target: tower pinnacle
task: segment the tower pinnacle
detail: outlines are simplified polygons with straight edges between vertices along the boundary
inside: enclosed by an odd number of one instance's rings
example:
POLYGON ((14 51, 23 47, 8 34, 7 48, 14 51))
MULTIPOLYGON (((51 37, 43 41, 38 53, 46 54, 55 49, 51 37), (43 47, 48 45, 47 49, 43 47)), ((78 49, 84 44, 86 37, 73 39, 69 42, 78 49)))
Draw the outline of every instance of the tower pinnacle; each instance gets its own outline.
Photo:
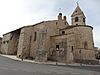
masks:
POLYGON ((72 25, 85 25, 85 18, 86 18, 78 3, 77 1, 77 6, 75 10, 74 11, 71 16, 72 18, 72 25))

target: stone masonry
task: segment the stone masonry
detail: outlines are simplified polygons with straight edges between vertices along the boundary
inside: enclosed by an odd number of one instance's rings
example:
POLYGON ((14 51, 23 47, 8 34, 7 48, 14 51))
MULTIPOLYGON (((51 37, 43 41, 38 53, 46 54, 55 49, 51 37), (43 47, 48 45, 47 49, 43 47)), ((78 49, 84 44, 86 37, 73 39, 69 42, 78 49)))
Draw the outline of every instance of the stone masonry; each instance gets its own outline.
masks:
POLYGON ((72 63, 77 61, 78 60, 96 60, 94 54, 94 49, 93 32, 92 34, 93 27, 86 25, 86 18, 83 12, 80 8, 78 4, 76 8, 74 11, 71 16, 72 19, 71 20, 72 22, 70 26, 68 22, 67 21, 66 15, 65 17, 64 15, 62 19, 62 13, 59 13, 58 18, 57 20, 45 21, 33 25, 27 26, 25 26, 16 30, 10 32, 3 35, 2 43, 1 48, 1 53, 6 54, 13 54, 18 56, 16 57, 27 59, 33 59, 40 62, 52 61, 56 61, 66 63, 72 63), (42 32, 45 31, 45 33, 42 32))

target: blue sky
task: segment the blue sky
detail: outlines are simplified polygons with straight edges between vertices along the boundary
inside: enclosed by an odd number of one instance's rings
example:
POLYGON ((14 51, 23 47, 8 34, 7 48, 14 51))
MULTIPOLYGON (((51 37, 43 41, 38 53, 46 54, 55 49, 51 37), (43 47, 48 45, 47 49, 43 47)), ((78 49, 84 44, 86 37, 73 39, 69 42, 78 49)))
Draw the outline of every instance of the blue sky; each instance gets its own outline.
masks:
MULTIPOLYGON (((14 30, 23 26, 30 25, 37 23, 42 21, 53 20, 57 19, 57 16, 59 12, 62 12, 64 16, 65 14, 67 17, 67 19, 70 25, 71 21, 71 17, 70 17, 76 6, 76 3, 78 0, 0 0, 0 36, 1 36, 6 33, 10 31, 14 30), (61 10, 58 9, 61 8, 61 10)), ((100 35, 99 37, 100 29, 100 7, 99 9, 100 5, 100 0, 79 0, 79 3, 79 4, 81 8, 85 14, 86 15, 87 25, 90 25, 94 27, 93 33, 94 37, 94 40, 95 46, 100 47, 100 35)))

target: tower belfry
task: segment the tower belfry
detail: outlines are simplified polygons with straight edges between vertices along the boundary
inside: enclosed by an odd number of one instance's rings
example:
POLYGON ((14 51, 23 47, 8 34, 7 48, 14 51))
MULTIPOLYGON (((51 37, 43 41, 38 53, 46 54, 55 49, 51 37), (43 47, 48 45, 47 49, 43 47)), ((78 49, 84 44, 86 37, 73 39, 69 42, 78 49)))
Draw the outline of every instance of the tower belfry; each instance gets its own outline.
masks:
POLYGON ((72 25, 86 25, 85 20, 86 18, 83 12, 80 7, 78 2, 77 1, 77 6, 75 10, 74 11, 71 16, 72 20, 72 25))

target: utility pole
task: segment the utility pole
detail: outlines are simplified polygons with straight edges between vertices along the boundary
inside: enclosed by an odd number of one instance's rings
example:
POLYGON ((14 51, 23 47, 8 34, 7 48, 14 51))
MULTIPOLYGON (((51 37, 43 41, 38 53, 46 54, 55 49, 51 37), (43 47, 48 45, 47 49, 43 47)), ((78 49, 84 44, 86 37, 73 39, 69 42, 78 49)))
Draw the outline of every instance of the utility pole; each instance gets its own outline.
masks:
POLYGON ((80 66, 82 66, 82 49, 79 50, 80 56, 80 66))
POLYGON ((58 56, 59 50, 60 49, 56 48, 56 58, 57 56, 56 61, 56 65, 58 65, 58 56))

